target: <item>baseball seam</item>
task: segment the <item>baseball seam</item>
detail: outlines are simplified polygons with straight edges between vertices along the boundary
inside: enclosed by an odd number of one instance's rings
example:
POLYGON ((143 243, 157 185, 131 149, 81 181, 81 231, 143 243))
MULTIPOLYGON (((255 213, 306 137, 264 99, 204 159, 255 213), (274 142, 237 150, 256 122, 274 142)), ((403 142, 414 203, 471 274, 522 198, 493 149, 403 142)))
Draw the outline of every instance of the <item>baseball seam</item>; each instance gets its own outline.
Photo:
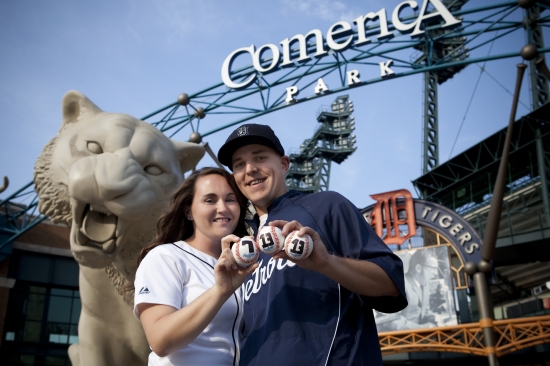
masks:
POLYGON ((235 253, 237 257, 241 262, 245 264, 249 264, 253 263, 253 262, 256 257, 256 254, 252 259, 248 260, 247 260, 242 257, 239 249, 240 247, 240 243, 241 242, 237 243, 234 245, 239 245, 239 247, 236 248, 235 253))
MULTIPOLYGON (((304 248, 304 252, 302 253, 309 253, 310 239, 307 239, 305 235, 301 238, 303 238, 306 243, 305 242, 304 248)), ((290 233, 285 242, 285 250, 286 248, 286 241, 288 241, 288 243, 291 243, 293 237, 298 237, 297 233, 295 232, 291 232, 293 233, 290 233)), ((307 258, 307 256, 297 257, 296 257, 292 255, 287 252, 287 256, 288 255, 291 257, 296 260, 301 260, 307 258)))

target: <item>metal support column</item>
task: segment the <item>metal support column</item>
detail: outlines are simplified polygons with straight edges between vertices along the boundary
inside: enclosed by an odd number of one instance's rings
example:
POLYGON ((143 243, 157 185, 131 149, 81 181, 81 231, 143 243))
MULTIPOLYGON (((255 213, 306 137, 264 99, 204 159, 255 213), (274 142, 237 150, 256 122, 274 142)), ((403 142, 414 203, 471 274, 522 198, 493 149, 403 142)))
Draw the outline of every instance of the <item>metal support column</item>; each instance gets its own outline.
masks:
POLYGON ((321 157, 319 175, 319 191, 328 191, 329 187, 330 172, 331 166, 331 160, 323 157, 321 157))
POLYGON ((548 183, 549 177, 548 177, 550 169, 549 164, 544 147, 544 142, 543 142, 540 129, 536 129, 536 138, 537 160, 541 184, 541 195, 543 203, 543 213, 545 220, 545 227, 550 227, 550 199, 549 188, 548 183))
POLYGON ((424 91, 424 123, 423 130, 424 134, 423 141, 423 174, 425 174, 439 165, 438 134, 438 77, 437 72, 428 72, 424 74, 424 82, 425 86, 424 91))
POLYGON ((479 324, 483 329, 484 341, 490 366, 498 366, 499 364, 495 349, 496 342, 493 327, 494 314, 489 290, 487 284, 486 273, 490 273, 493 269, 492 262, 494 256, 501 216, 508 166, 509 155, 515 119, 521 86, 524 73, 527 66, 522 63, 517 65, 517 76, 511 112, 502 153, 492 197, 488 216, 486 230, 481 251, 481 255, 482 259, 476 264, 473 262, 466 262, 465 267, 466 273, 473 277, 479 304, 480 318, 479 324))
POLYGON ((494 313, 493 308, 491 305, 490 292, 487 285, 487 279, 485 273, 480 271, 473 275, 474 283, 476 290, 476 294, 478 297, 480 321, 479 322, 483 330, 484 339, 489 363, 490 366, 495 366, 499 365, 498 359, 496 356, 496 351, 495 347, 496 343, 496 337, 493 328, 494 313))
MULTIPOLYGON (((544 55, 540 55, 534 59, 529 61, 530 65, 530 77, 532 101, 532 111, 547 103, 549 99, 548 81, 542 72, 538 70, 535 63, 542 58, 544 61, 544 55)), ((540 9, 538 5, 534 5, 525 10, 526 18, 525 23, 526 25, 527 43, 534 45, 538 49, 544 48, 544 44, 542 28, 537 21, 540 16, 540 9)))
MULTIPOLYGON (((537 67, 536 63, 541 62, 545 63, 544 55, 539 55, 530 61, 530 78, 532 102, 532 110, 536 110, 549 101, 549 97, 548 80, 542 71, 537 67)), ((546 226, 550 225, 550 196, 548 188, 548 165, 540 129, 535 130, 536 136, 537 160, 541 184, 541 196, 543 203, 543 214, 546 222, 546 226)), ((526 20, 525 19, 527 39, 528 44, 533 44, 537 49, 544 48, 544 43, 542 29, 538 22, 540 15, 540 7, 535 4, 525 10, 526 20)))

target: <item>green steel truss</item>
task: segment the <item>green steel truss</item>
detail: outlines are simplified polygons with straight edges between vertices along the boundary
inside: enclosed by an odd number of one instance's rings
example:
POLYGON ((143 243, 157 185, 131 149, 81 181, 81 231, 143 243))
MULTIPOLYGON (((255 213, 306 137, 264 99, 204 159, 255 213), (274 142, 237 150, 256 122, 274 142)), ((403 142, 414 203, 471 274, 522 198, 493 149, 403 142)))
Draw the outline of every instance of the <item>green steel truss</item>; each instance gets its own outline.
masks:
MULTIPOLYGON (((532 105, 532 110, 535 110, 548 102, 549 95, 548 86, 548 82, 546 78, 538 69, 534 63, 540 58, 545 58, 543 54, 541 56, 530 61, 530 74, 532 105)), ((544 47, 543 34, 541 24, 537 22, 526 28, 527 39, 527 43, 535 45, 538 49, 544 47)), ((539 6, 533 6, 525 11, 525 19, 531 19, 530 23, 540 18, 542 8, 539 6)))
MULTIPOLYGON (((467 65, 460 64, 453 67, 429 71, 424 73, 424 110, 423 133, 423 145, 422 168, 424 174, 431 170, 439 165, 439 160, 438 101, 438 85, 443 83, 452 77, 467 65)), ((427 42, 414 47, 422 52, 422 56, 414 62, 418 64, 431 65, 436 63, 443 59, 455 62, 464 60, 468 58, 468 47, 465 46, 466 38, 462 36, 448 37, 440 37, 448 33, 457 34, 456 30, 437 29, 429 32, 426 39, 438 39, 437 41, 427 42)), ((459 11, 468 0, 448 0, 443 2, 450 11, 459 11)))
POLYGON ((424 174, 433 169, 439 165, 439 161, 438 116, 438 81, 437 83, 438 75, 437 71, 432 71, 424 73, 424 112, 423 135, 423 165, 422 169, 424 174))
MULTIPOLYGON (((257 74, 256 82, 241 90, 229 89, 222 82, 197 92, 190 93, 176 101, 141 118, 171 136, 180 131, 200 132, 200 139, 241 123, 294 105, 322 97, 324 93, 314 94, 313 90, 319 78, 335 78, 338 82, 331 82, 331 93, 349 92, 346 71, 357 69, 362 72, 361 82, 352 87, 365 86, 383 81, 388 77, 380 77, 380 62, 393 61, 391 78, 395 79, 421 73, 439 72, 455 68, 459 69, 469 64, 507 58, 520 58, 520 50, 514 49, 504 53, 472 57, 466 55, 481 54, 495 40, 525 31, 522 24, 524 11, 516 0, 500 2, 496 4, 480 6, 478 1, 469 2, 460 9, 452 11, 453 16, 462 18, 461 26, 437 35, 437 25, 424 27, 428 36, 413 38, 407 35, 400 35, 389 22, 389 31, 395 31, 395 37, 378 40, 379 28, 376 24, 370 25, 365 34, 373 41, 358 47, 353 46, 342 52, 330 52, 323 58, 313 58, 306 62, 295 62, 288 67, 280 68, 268 74, 258 73, 252 65, 232 71, 232 79, 237 82, 248 79, 252 74, 257 74), (444 55, 440 59, 428 58, 427 62, 419 63, 409 57, 412 51, 435 49, 437 44, 453 43, 458 39, 465 39, 456 50, 444 55), (305 96, 298 97, 295 103, 285 103, 286 89, 290 86, 297 86, 305 96)), ((0 233, 6 240, 0 240, 0 249, 7 247, 9 243, 43 218, 35 210, 37 198, 31 199, 24 213, 13 213, 12 209, 25 189, 32 189, 30 184, 19 192, 0 202, 0 233), (34 217, 34 219, 22 219, 25 215, 34 217)), ((536 24, 543 28, 548 26, 550 19, 549 4, 540 0, 538 4, 541 14, 536 24)), ((292 58, 297 58, 299 50, 296 46, 291 50, 292 58)), ((311 43, 307 45, 309 54, 313 54, 316 46, 311 43)), ((543 47, 541 42, 540 54, 548 52, 550 48, 543 47)), ((411 19, 401 19, 404 23, 415 21, 411 19)))
POLYGON ((31 182, 8 197, 7 199, 0 201, 0 263, 11 254, 13 242, 17 237, 43 221, 46 217, 38 212, 38 197, 35 192, 31 182), (22 201, 29 203, 21 204, 22 201))
MULTIPOLYGON (((550 175, 550 165, 548 161, 548 155, 550 151, 546 145, 539 127, 535 130, 536 141, 538 169, 540 173, 541 193, 541 197, 544 210, 545 222, 550 223, 550 194, 549 189, 550 175)), ((546 104, 549 100, 548 81, 536 66, 535 62, 541 58, 545 59, 543 54, 541 57, 530 61, 530 75, 531 95, 532 109, 534 110, 546 104)), ((531 26, 526 28, 527 32, 527 42, 534 45, 538 48, 544 45, 542 29, 541 24, 535 23, 531 26)), ((525 11, 525 19, 529 19, 535 21, 540 18, 542 8, 539 6, 533 6, 525 11)))
POLYGON ((355 121, 351 114, 353 110, 353 104, 346 95, 336 98, 329 108, 323 108, 318 112, 317 121, 322 124, 316 129, 312 138, 304 141, 299 151, 289 154, 291 164, 286 179, 288 188, 310 193, 328 190, 329 184, 331 162, 341 163, 356 150, 355 144, 356 138, 352 133, 355 128, 355 121))
MULTIPOLYGON (((242 90, 229 89, 222 82, 196 93, 189 94, 190 104, 183 106, 174 102, 148 115, 143 118, 171 135, 185 128, 199 132, 204 137, 260 116, 297 104, 285 102, 286 88, 292 85, 298 86, 302 93, 311 92, 307 96, 295 99, 298 104, 324 96, 324 93, 315 94, 312 92, 319 78, 336 76, 340 83, 337 87, 331 88, 331 94, 348 91, 346 72, 358 68, 362 70, 364 66, 372 67, 372 75, 379 75, 379 62, 393 60, 392 69, 396 72, 390 78, 397 78, 427 72, 436 72, 463 67, 469 64, 493 60, 520 56, 519 50, 513 50, 509 53, 489 55, 475 58, 466 57, 469 53, 488 47, 494 40, 504 38, 516 32, 524 32, 522 10, 514 0, 498 4, 453 12, 453 16, 464 18, 461 27, 434 37, 413 39, 407 35, 378 41, 373 37, 379 33, 378 27, 370 28, 366 34, 374 41, 362 47, 351 47, 342 53, 333 53, 327 56, 292 65, 267 74, 257 73, 252 65, 234 71, 232 77, 236 82, 248 79, 253 74, 258 74, 254 84, 242 90), (409 53, 414 49, 435 49, 437 44, 450 40, 454 43, 456 39, 467 39, 453 52, 449 52, 438 58, 425 62, 409 61, 409 53), (206 122, 202 121, 197 111, 200 107, 211 121, 219 114, 225 117, 208 123, 208 131, 200 131, 206 122), (217 122, 228 120, 227 115, 236 115, 230 123, 217 122)), ((383 81, 386 77, 376 76, 363 80, 352 87, 364 86, 383 81)), ((550 14, 539 18, 540 27, 547 26, 550 21, 550 14)), ((316 45, 310 44, 308 48, 310 54, 314 53, 316 45)), ((549 52, 550 48, 540 48, 539 53, 549 52)), ((294 49, 293 55, 297 56, 298 49, 294 49)), ((390 23, 389 30, 394 30, 390 23)), ((545 9, 550 7, 541 5, 545 9)))

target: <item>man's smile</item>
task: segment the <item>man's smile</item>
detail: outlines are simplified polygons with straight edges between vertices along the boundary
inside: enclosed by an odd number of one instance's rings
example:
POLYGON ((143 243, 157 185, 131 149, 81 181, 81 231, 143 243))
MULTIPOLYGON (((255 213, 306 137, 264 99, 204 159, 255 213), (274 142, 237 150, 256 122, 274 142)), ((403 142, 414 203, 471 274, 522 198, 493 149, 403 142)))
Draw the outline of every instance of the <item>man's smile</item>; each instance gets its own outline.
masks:
POLYGON ((262 178, 260 179, 256 179, 251 181, 246 185, 253 186, 254 186, 262 183, 268 178, 262 178))

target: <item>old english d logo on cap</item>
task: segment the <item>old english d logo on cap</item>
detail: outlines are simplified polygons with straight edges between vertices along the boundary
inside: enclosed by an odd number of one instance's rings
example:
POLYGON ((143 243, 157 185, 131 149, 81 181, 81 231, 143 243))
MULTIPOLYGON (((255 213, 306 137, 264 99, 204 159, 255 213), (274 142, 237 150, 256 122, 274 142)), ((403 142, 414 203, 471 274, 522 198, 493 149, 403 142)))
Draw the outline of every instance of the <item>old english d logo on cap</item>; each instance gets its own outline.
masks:
POLYGON ((237 136, 244 136, 249 134, 248 127, 249 126, 241 126, 236 130, 237 134, 237 136))

